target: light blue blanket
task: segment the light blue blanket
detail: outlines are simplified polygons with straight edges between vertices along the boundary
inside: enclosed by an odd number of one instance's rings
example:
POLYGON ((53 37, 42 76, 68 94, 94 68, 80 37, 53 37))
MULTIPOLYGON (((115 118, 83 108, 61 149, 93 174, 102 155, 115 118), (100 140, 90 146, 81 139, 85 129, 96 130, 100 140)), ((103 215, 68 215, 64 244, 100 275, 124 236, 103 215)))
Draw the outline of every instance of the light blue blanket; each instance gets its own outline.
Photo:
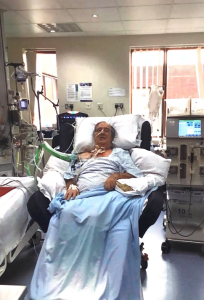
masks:
POLYGON ((30 288, 30 299, 35 300, 137 300, 141 300, 140 281, 140 259, 138 227, 138 222, 144 202, 148 195, 144 197, 125 197, 116 191, 108 192, 102 188, 86 192, 80 195, 74 200, 68 202, 64 200, 62 192, 50 203, 50 211, 56 214, 51 219, 46 239, 44 243, 35 269, 30 288))

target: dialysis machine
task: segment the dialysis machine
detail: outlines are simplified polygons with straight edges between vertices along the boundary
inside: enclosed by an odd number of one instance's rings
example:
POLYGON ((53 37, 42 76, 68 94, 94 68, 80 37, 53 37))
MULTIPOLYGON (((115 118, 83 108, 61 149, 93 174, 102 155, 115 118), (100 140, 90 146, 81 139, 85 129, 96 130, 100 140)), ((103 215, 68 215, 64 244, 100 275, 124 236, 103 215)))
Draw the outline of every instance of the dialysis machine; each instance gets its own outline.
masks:
POLYGON ((204 115, 197 116, 195 115, 181 116, 167 117, 166 129, 167 145, 167 158, 171 158, 171 164, 167 181, 167 211, 166 234, 166 241, 162 245, 162 251, 167 254, 170 250, 170 245, 169 241, 187 242, 204 244, 204 115))

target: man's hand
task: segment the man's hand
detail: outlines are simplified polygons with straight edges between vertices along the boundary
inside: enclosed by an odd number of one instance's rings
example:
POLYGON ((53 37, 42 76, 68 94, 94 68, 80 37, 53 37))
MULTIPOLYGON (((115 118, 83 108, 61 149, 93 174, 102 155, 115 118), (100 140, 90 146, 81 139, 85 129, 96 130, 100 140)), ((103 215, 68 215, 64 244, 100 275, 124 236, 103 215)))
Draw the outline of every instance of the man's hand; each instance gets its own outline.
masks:
POLYGON ((69 201, 71 198, 75 199, 77 195, 78 197, 79 193, 79 190, 77 189, 67 189, 67 190, 64 197, 65 199, 65 200, 69 201))
POLYGON ((105 182, 105 186, 104 184, 106 190, 108 191, 112 191, 115 190, 116 182, 118 179, 118 178, 117 174, 113 174, 109 176, 105 182))
POLYGON ((115 173, 111 175, 107 178, 107 179, 104 186, 107 191, 111 191, 115 189, 116 183, 117 180, 120 179, 127 179, 136 177, 128 173, 115 173))

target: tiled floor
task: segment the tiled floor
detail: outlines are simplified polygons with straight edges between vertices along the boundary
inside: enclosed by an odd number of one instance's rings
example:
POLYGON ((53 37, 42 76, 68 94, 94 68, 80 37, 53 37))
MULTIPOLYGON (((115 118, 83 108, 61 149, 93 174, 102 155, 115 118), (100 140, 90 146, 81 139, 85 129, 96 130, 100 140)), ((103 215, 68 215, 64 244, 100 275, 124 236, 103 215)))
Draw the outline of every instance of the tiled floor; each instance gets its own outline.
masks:
MULTIPOLYGON (((145 271, 141 270, 141 277, 144 295, 144 300, 204 300, 204 255, 201 251, 201 246, 176 243, 172 244, 172 248, 170 254, 162 254, 161 249, 161 244, 165 239, 165 232, 162 225, 163 217, 162 213, 156 224, 149 229, 142 241, 145 243, 145 252, 148 252, 149 258, 148 269, 145 271)), ((0 284, 17 285, 24 285, 29 286, 35 265, 37 261, 37 257, 33 248, 28 245, 21 253, 13 263, 9 265, 6 271, 0 279, 0 284)), ((38 245, 35 250, 39 253, 42 245, 38 245)))

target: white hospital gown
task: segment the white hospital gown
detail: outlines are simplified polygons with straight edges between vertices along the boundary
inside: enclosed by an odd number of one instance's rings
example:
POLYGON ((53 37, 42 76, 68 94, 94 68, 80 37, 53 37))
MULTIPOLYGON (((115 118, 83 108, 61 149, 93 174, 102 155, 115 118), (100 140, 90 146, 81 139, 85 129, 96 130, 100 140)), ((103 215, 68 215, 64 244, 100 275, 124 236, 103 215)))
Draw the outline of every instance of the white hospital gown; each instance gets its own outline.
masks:
POLYGON ((112 152, 109 156, 105 157, 92 158, 77 164, 74 166, 70 164, 70 165, 64 176, 65 179, 74 179, 77 181, 77 185, 81 193, 82 192, 93 189, 99 186, 103 186, 107 178, 114 173, 121 173, 125 172, 130 174, 136 177, 142 177, 143 175, 139 168, 136 167, 130 156, 129 152, 124 150, 120 148, 113 148, 112 152))

